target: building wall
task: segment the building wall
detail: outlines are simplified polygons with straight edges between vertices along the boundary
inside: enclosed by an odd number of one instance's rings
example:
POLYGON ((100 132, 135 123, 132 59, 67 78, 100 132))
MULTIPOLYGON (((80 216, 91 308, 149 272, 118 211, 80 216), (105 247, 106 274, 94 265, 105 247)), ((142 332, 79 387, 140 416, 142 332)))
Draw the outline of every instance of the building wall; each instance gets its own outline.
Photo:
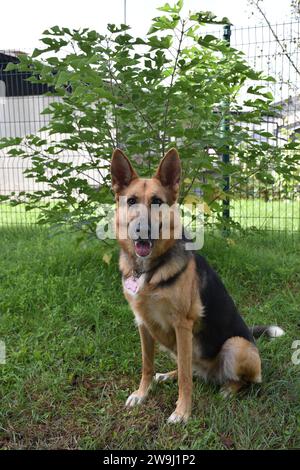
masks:
MULTIPOLYGON (((0 139, 4 137, 23 137, 29 134, 37 134, 44 138, 48 137, 45 131, 39 132, 41 128, 49 123, 49 115, 40 114, 51 102, 60 100, 57 97, 40 95, 16 97, 3 97, 3 86, 0 90, 0 139)), ((46 189, 47 185, 35 182, 32 178, 26 178, 23 173, 26 169, 30 167, 30 160, 9 156, 6 149, 0 149, 0 194, 8 194, 12 191, 28 191, 46 189)), ((86 161, 87 156, 83 153, 66 152, 60 155, 61 160, 68 161, 76 159, 76 163, 86 161)), ((90 184, 96 185, 95 180, 99 179, 99 172, 90 171, 86 176, 90 175, 90 184)), ((50 136, 52 141, 61 139, 63 135, 59 134, 50 136)))

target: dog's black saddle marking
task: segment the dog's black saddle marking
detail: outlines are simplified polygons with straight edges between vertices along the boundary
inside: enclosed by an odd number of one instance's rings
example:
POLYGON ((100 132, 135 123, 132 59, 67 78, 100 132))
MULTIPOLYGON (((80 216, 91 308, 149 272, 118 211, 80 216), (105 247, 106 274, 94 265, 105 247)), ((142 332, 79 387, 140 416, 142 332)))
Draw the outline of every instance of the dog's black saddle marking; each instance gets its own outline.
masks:
POLYGON ((220 351, 225 341, 230 338, 235 336, 242 337, 249 341, 254 343, 254 339, 249 329, 240 315, 232 299, 218 275, 209 265, 206 260, 201 255, 195 254, 195 258, 199 280, 200 297, 204 308, 204 315, 201 321, 201 330, 195 334, 200 343, 203 358, 214 358, 220 351))

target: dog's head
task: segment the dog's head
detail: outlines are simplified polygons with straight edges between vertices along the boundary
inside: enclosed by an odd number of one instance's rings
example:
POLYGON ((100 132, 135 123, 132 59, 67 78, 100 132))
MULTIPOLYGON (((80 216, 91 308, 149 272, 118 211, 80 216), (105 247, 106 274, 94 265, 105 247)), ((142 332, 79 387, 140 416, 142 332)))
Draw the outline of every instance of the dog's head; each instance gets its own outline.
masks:
POLYGON ((179 222, 175 214, 175 204, 178 198, 181 172, 181 165, 177 150, 173 148, 166 153, 160 163, 153 177, 148 179, 140 178, 123 152, 117 148, 113 153, 111 164, 112 187, 116 197, 117 208, 116 213, 116 232, 119 243, 126 252, 139 257, 156 258, 169 249, 174 242, 174 234, 179 222), (167 226, 169 230, 161 230, 167 226))

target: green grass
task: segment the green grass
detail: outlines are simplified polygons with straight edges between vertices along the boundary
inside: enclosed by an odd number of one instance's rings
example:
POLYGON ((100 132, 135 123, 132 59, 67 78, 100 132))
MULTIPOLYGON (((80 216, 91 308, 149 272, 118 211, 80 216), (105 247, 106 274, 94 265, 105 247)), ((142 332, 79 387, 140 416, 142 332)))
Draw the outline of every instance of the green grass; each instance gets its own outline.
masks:
POLYGON ((300 231, 300 200, 285 200, 265 201, 262 199, 254 198, 256 199, 243 199, 232 201, 231 206, 231 214, 234 221, 240 223, 244 229, 255 227, 261 230, 277 231, 298 232, 300 231))
POLYGON ((25 211, 25 205, 22 204, 13 206, 8 203, 0 203, 0 227, 18 226, 27 226, 33 224, 37 221, 38 214, 38 210, 36 209, 29 211, 25 211))
MULTIPOLYGON (((5 449, 35 448, 126 449, 269 449, 300 448, 300 365, 292 365, 292 341, 300 338, 299 315, 300 293, 299 285, 300 251, 299 243, 286 237, 280 238, 259 234, 231 240, 227 245, 223 239, 207 237, 203 251, 213 266, 218 269, 248 323, 277 323, 286 330, 286 335, 274 341, 259 340, 258 345, 262 356, 264 381, 240 396, 229 400, 223 400, 214 386, 194 380, 193 417, 185 427, 167 425, 166 420, 174 408, 177 396, 177 383, 155 385, 144 407, 129 411, 124 409, 124 400, 138 385, 141 366, 139 338, 131 313, 122 295, 115 250, 109 267, 102 262, 103 251, 99 242, 78 245, 71 234, 51 239, 46 231, 34 229, 2 229, 0 243, 0 339, 6 341, 7 363, 0 366, 0 446, 5 449)), ((166 371, 173 365, 167 355, 158 352, 156 362, 158 371, 166 371)))

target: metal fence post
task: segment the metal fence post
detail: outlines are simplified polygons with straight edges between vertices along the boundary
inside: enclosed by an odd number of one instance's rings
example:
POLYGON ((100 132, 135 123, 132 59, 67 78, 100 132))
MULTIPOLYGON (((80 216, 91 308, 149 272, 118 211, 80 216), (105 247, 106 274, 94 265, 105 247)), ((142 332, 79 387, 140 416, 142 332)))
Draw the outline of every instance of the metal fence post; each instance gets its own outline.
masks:
MULTIPOLYGON (((230 215, 229 197, 225 197, 222 204, 223 208, 222 214, 224 222, 228 222, 230 215)), ((232 25, 228 24, 223 27, 223 38, 230 46, 231 26, 232 25)), ((228 134, 230 125, 228 116, 226 116, 223 121, 223 131, 225 136, 228 134)), ((227 146, 225 151, 222 156, 222 160, 224 164, 228 164, 230 162, 229 147, 227 146)), ((228 192, 230 185, 230 180, 229 176, 224 175, 224 192, 228 192)), ((230 103, 227 97, 225 103, 225 107, 226 113, 229 109, 230 103)), ((226 235, 228 232, 228 227, 226 223, 224 225, 224 234, 226 235)))

